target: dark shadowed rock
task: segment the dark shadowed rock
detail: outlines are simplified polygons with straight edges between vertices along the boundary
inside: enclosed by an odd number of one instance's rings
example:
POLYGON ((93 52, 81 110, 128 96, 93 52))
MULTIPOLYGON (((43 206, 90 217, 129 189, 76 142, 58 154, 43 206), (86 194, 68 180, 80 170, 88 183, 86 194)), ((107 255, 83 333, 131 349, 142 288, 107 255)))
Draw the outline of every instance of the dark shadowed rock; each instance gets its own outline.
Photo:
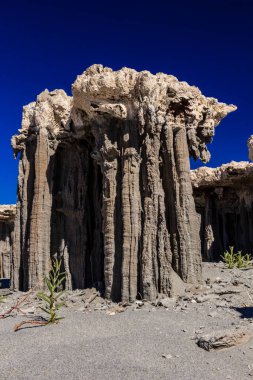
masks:
POLYGON ((215 168, 202 167, 196 170, 191 171, 191 175, 197 212, 199 216, 199 225, 201 240, 202 255, 205 261, 219 260, 221 254, 231 246, 234 246, 235 250, 241 250, 245 253, 251 253, 253 244, 253 163, 245 162, 232 162, 215 168))

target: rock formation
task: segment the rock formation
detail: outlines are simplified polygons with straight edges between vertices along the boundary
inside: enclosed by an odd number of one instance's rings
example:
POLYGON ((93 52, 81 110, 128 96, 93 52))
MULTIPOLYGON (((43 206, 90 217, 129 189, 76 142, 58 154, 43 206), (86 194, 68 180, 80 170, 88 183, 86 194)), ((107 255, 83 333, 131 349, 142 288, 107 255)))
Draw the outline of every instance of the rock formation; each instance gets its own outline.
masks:
POLYGON ((16 155, 20 154, 17 215, 15 223, 15 233, 13 267, 13 287, 25 290, 33 286, 48 273, 51 257, 61 257, 64 269, 67 273, 66 289, 82 288, 94 285, 99 288, 104 288, 105 296, 114 300, 133 300, 139 296, 153 300, 158 293, 173 294, 180 277, 184 282, 197 283, 201 277, 201 263, 200 242, 190 176, 189 155, 207 162, 210 156, 205 144, 211 142, 215 128, 224 117, 237 108, 203 96, 198 89, 178 80, 174 77, 160 73, 153 75, 147 71, 139 72, 126 68, 116 71, 94 64, 77 78, 72 88, 73 97, 68 97, 62 89, 51 92, 45 91, 38 96, 36 101, 24 107, 22 128, 12 140, 12 146, 16 155))
POLYGON ((248 140, 247 142, 248 150, 248 156, 250 161, 253 161, 253 135, 251 135, 248 140))
POLYGON ((15 218, 16 206, 12 205, 0 205, 0 278, 10 278, 11 272, 11 266, 12 252, 13 240, 14 218, 15 218))
POLYGON ((253 163, 245 162, 231 162, 215 169, 206 167, 202 167, 191 172, 191 176, 194 192, 194 196, 197 210, 199 214, 200 233, 202 248, 202 255, 204 260, 211 261, 220 259, 220 255, 232 245, 238 250, 242 250, 246 253, 252 253, 253 241, 253 163))

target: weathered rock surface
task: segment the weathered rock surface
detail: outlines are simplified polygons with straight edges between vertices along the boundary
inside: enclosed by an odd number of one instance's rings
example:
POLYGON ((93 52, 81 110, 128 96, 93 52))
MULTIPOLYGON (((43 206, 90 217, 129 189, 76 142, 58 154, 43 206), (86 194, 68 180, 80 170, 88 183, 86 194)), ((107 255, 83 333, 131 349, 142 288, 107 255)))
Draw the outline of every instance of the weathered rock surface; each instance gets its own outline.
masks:
POLYGON ((222 330, 200 336, 197 339, 197 344, 202 348, 208 351, 224 349, 239 345, 244 343, 251 339, 253 335, 253 327, 236 327, 238 328, 226 329, 222 330))
POLYGON ((16 205, 0 205, 0 221, 3 222, 13 221, 15 218, 16 209, 16 205))
POLYGON ((240 187, 244 183, 249 184, 253 179, 253 164, 246 161, 238 162, 233 161, 229 163, 224 164, 219 167, 215 168, 205 167, 201 167, 195 170, 191 170, 191 177, 192 183, 194 188, 201 188, 213 186, 222 186, 227 187, 231 186, 240 187))
POLYGON ((191 171, 191 178, 193 186, 196 208, 199 214, 200 232, 202 248, 202 256, 208 261, 219 259, 220 255, 230 246, 234 246, 235 248, 252 254, 253 239, 253 163, 245 162, 233 162, 220 166, 222 167, 214 168, 202 167, 196 170, 191 171))
POLYGON ((12 249, 13 243, 13 239, 14 221, 16 210, 16 205, 0 205, 0 278, 10 278, 11 270, 12 249))
POLYGON ((15 230, 13 269, 13 287, 26 290, 42 279, 48 271, 52 255, 62 257, 64 269, 67 273, 66 289, 72 289, 93 286, 104 290, 106 297, 115 300, 133 300, 139 295, 150 300, 155 298, 158 293, 170 295, 173 288, 177 288, 179 281, 174 272, 185 282, 196 283, 201 280, 201 259, 197 215, 195 209, 190 176, 189 155, 207 162, 210 156, 206 146, 213 137, 215 128, 224 117, 237 108, 203 96, 198 89, 178 80, 174 77, 160 73, 153 75, 147 71, 139 72, 125 68, 115 72, 100 65, 93 65, 77 78, 72 89, 73 97, 68 97, 62 89, 51 92, 45 91, 38 96, 37 100, 24 108, 22 126, 19 135, 13 136, 12 143, 15 154, 20 154, 18 202, 15 230))

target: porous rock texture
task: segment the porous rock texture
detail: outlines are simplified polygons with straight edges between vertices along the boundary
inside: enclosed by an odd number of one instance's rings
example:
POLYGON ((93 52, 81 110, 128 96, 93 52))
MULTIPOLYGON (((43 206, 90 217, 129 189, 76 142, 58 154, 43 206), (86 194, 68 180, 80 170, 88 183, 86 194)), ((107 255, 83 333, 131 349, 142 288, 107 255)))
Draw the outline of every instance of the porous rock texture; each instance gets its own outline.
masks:
POLYGON ((200 233, 202 248, 202 255, 204 260, 211 261, 220 259, 220 255, 231 246, 234 246, 236 250, 241 250, 245 253, 252 253, 253 239, 253 163, 245 162, 232 162, 215 168, 202 167, 196 170, 191 171, 191 177, 193 186, 196 208, 199 215, 200 233))
POLYGON ((0 278, 10 278, 11 270, 12 249, 13 241, 13 236, 14 222, 16 209, 16 205, 0 205, 0 278))
POLYGON ((247 142, 248 150, 248 156, 250 161, 253 161, 253 135, 251 135, 248 140, 247 142))
POLYGON ((221 331, 217 331, 214 333, 209 334, 205 334, 197 338, 197 344, 202 348, 208 351, 217 350, 221 350, 233 347, 244 343, 251 339, 253 335, 253 328, 238 327, 230 329, 225 329, 221 331))
POLYGON ((105 296, 114 300, 133 300, 139 296, 152 300, 160 293, 169 295, 176 292, 180 277, 184 282, 195 283, 201 280, 201 261, 200 242, 190 176, 189 154, 206 162, 210 156, 205 144, 211 141, 215 128, 225 116, 236 108, 203 96, 198 89, 178 80, 174 77, 160 73, 153 75, 147 71, 139 72, 126 68, 117 71, 98 65, 93 65, 77 78, 72 88, 73 97, 68 97, 62 89, 51 92, 45 91, 38 96, 36 101, 24 107, 22 129, 11 141, 16 156, 20 151, 18 201, 15 234, 13 266, 13 287, 24 290, 34 286, 48 272, 52 256, 62 257, 64 269, 67 273, 66 289, 94 286, 104 289, 105 296))

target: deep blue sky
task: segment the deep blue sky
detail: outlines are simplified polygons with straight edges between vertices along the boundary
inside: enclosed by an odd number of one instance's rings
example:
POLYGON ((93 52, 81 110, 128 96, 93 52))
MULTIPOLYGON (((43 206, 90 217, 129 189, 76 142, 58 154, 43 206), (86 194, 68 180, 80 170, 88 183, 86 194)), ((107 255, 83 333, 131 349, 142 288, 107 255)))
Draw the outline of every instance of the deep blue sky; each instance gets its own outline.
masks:
POLYGON ((246 140, 253 131, 252 124, 253 52, 253 0, 166 0, 147 1, 137 0, 119 1, 37 0, 4 0, 0 6, 0 81, 1 85, 0 100, 1 107, 0 122, 0 203, 16 202, 17 174, 17 161, 14 161, 10 145, 10 138, 20 127, 22 112, 22 106, 34 100, 37 94, 46 89, 62 88, 69 94, 74 78, 93 63, 101 63, 116 69, 126 66, 139 70, 147 69, 153 73, 162 72, 175 75, 179 79, 198 86, 205 95, 216 97, 221 101, 237 104, 238 110, 227 117, 216 130, 214 142, 210 146, 212 158, 208 165, 215 166, 234 160, 247 160, 246 140))

